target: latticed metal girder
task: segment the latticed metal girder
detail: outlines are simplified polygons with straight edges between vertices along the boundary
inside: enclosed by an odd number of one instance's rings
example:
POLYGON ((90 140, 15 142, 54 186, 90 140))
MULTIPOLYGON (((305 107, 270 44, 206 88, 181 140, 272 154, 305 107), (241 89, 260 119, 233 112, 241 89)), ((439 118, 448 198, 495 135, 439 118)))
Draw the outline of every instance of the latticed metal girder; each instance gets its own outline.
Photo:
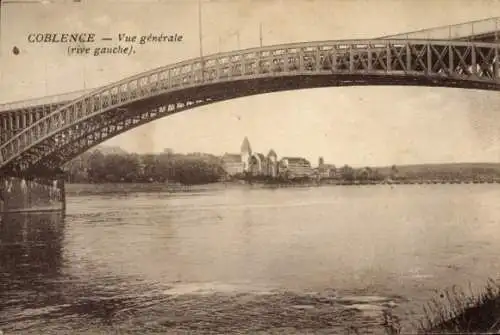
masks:
POLYGON ((168 100, 172 96, 182 96, 189 93, 183 100, 176 100, 174 109, 189 108, 189 104, 201 99, 205 89, 226 83, 249 83, 240 87, 238 92, 227 86, 225 99, 265 92, 266 83, 277 79, 282 80, 282 90, 307 87, 307 83, 300 82, 301 78, 319 78, 325 81, 325 86, 370 84, 417 85, 427 85, 500 90, 499 45, 492 43, 480 43, 414 40, 382 40, 333 41, 287 44, 213 55, 187 61, 149 71, 109 85, 82 96, 59 108, 21 131, 0 146, 0 168, 8 164, 18 166, 25 157, 23 153, 48 141, 59 143, 73 143, 87 127, 87 120, 103 122, 122 113, 132 122, 129 127, 133 127, 135 122, 140 123, 133 111, 129 115, 126 109, 152 103, 162 97, 168 100), (261 82, 262 87, 252 87, 251 82, 261 82), (357 80, 347 79, 355 75, 357 80))
POLYGON ((72 141, 62 142, 58 143, 44 156, 40 156, 38 161, 34 162, 32 170, 36 170, 39 166, 43 166, 52 169, 56 168, 85 151, 89 148, 102 142, 118 134, 156 119, 190 108, 194 105, 203 105, 211 102, 208 98, 207 100, 189 101, 184 104, 185 108, 178 108, 179 104, 168 104, 152 109, 136 110, 134 115, 128 115, 125 113, 116 115, 112 118, 108 118, 104 123, 96 122, 89 123, 79 134, 75 134, 72 141))

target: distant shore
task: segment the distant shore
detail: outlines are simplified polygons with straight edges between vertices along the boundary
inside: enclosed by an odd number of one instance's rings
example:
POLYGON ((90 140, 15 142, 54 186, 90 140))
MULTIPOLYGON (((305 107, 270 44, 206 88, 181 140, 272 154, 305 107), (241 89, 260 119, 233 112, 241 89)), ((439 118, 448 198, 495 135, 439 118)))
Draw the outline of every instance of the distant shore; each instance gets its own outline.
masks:
POLYGON ((67 196, 102 194, 122 194, 146 192, 164 192, 168 193, 191 192, 196 191, 201 192, 206 191, 210 191, 223 188, 222 183, 217 183, 194 185, 184 185, 172 183, 141 183, 124 182, 120 183, 67 183, 65 187, 67 196))
MULTIPOLYGON (((449 184, 472 183, 500 183, 500 163, 487 163, 483 162, 467 163, 429 163, 408 165, 366 166, 353 167, 346 164, 328 164, 318 163, 317 167, 312 167, 298 172, 292 168, 276 169, 277 176, 255 175, 248 172, 229 172, 219 156, 203 153, 177 154, 170 152, 159 154, 130 154, 122 151, 104 152, 95 149, 84 154, 64 166, 67 183, 172 183, 177 182, 186 185, 198 185, 217 182, 223 180, 244 180, 248 183, 285 186, 306 185, 314 186, 318 184, 349 185, 390 184, 449 184), (305 173, 309 176, 299 180, 293 180, 295 173, 305 173)), ((266 174, 264 170, 259 172, 266 174)))
POLYGON ((500 183, 500 179, 474 180, 411 180, 407 179, 403 180, 368 180, 364 181, 360 180, 351 181, 334 179, 324 179, 318 181, 314 180, 304 181, 299 181, 297 182, 292 180, 285 182, 251 181, 246 183, 251 184, 285 186, 315 186, 326 185, 345 186, 368 185, 402 185, 425 184, 489 184, 500 183))
POLYGON ((222 181, 205 184, 185 185, 177 183, 144 182, 98 183, 66 183, 66 195, 96 194, 129 193, 144 192, 199 192, 210 191, 232 187, 284 188, 316 187, 327 186, 343 186, 347 187, 375 185, 384 186, 409 185, 426 185, 449 184, 500 184, 500 180, 468 180, 464 181, 456 180, 441 181, 431 180, 424 181, 418 180, 378 181, 356 181, 326 180, 314 181, 314 180, 295 182, 296 181, 279 182, 231 180, 233 181, 222 181))
POLYGON ((414 185, 449 184, 500 184, 500 178, 468 179, 403 179, 365 180, 346 180, 333 178, 325 179, 292 179, 288 180, 278 179, 253 179, 249 178, 244 180, 240 179, 236 179, 222 182, 223 183, 230 183, 248 185, 257 185, 267 187, 311 187, 328 185, 335 186, 351 186, 374 185, 414 185))

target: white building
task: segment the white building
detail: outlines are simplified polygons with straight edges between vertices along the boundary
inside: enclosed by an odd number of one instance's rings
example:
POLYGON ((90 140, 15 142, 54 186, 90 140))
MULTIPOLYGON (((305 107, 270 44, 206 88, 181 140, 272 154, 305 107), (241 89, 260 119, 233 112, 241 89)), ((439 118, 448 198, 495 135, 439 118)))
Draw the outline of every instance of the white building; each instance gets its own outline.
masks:
POLYGON ((310 177, 313 173, 313 171, 310 162, 304 158, 298 157, 285 157, 280 160, 279 167, 279 174, 288 178, 293 178, 310 177))
POLYGON ((242 156, 238 154, 229 154, 227 153, 223 155, 222 160, 222 165, 224 169, 228 175, 232 175, 243 174, 244 172, 245 166, 242 160, 242 156))

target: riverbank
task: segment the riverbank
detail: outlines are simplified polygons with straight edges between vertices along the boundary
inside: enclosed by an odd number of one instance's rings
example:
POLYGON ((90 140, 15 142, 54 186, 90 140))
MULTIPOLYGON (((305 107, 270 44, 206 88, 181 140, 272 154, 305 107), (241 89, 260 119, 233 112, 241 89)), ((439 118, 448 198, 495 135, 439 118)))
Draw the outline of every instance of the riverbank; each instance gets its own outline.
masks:
POLYGON ((477 334, 482 333, 497 334, 500 329, 500 291, 497 283, 489 282, 484 291, 477 295, 466 296, 463 292, 457 292, 449 291, 440 298, 447 301, 440 304, 439 300, 431 301, 427 306, 430 316, 423 320, 419 328, 420 333, 456 333, 477 334))
POLYGON ((368 186, 372 185, 377 186, 416 185, 434 185, 441 184, 445 185, 456 184, 499 184, 500 181, 416 181, 409 180, 386 182, 351 182, 336 180, 308 181, 295 182, 291 181, 287 182, 245 181, 237 180, 231 181, 224 181, 207 184, 193 185, 186 185, 170 183, 96 183, 90 184, 76 183, 66 184, 66 195, 75 196, 73 195, 107 194, 134 193, 141 192, 165 192, 169 193, 188 192, 196 192, 211 191, 219 189, 239 187, 264 188, 301 188, 331 186, 345 186, 349 187, 360 186, 368 186))
POLYGON ((354 181, 334 179, 308 180, 297 180, 299 181, 291 180, 286 181, 278 180, 250 180, 245 181, 241 180, 228 181, 224 183, 237 183, 242 184, 257 185, 265 187, 313 187, 330 185, 331 186, 354 186, 377 185, 421 185, 454 184, 500 184, 500 179, 476 180, 417 180, 411 179, 389 180, 354 180, 354 181))
MULTIPOLYGON (((491 279, 486 285, 482 292, 476 293, 471 292, 467 294, 462 290, 456 287, 445 291, 435 298, 428 302, 424 308, 424 317, 420 320, 416 321, 413 326, 417 331, 418 334, 499 334, 500 328, 500 285, 491 279)), ((382 326, 386 329, 386 333, 392 335, 401 334, 405 334, 404 330, 400 327, 398 317, 393 314, 391 310, 387 310, 383 315, 382 326)))
POLYGON ((66 184, 66 195, 71 196, 85 195, 100 194, 100 195, 107 194, 125 194, 129 193, 152 192, 179 193, 177 192, 190 192, 197 191, 195 192, 212 191, 224 187, 222 183, 216 183, 197 185, 188 185, 164 183, 99 183, 87 184, 73 183, 71 184, 66 184))

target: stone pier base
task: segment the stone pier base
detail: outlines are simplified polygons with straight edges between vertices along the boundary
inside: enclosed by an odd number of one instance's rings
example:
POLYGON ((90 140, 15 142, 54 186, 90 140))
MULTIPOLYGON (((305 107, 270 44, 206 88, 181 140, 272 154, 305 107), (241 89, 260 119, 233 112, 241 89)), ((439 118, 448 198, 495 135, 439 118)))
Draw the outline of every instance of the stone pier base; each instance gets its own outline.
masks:
POLYGON ((60 211, 65 211, 64 179, 36 178, 2 177, 0 177, 0 213, 25 212, 60 211))

